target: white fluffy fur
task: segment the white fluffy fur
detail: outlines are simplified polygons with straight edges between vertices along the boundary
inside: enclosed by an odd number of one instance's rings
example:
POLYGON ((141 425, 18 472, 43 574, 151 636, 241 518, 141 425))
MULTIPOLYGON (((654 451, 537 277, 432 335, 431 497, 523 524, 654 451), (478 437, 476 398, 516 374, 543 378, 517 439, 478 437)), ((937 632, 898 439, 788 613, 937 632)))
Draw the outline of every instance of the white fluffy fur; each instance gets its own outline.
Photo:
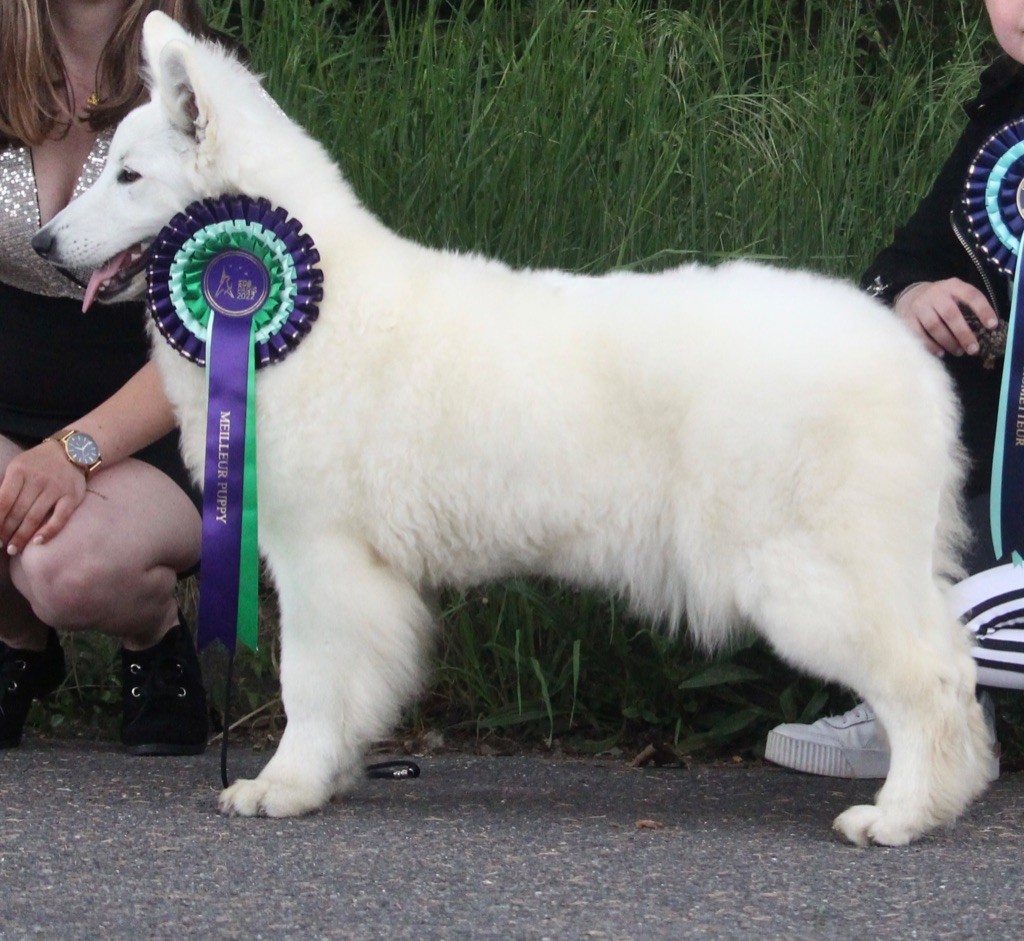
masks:
MULTIPOLYGON (((957 497, 962 474, 954 399, 942 369, 886 311, 846 283, 747 263, 587 278, 553 271, 517 271, 481 257, 431 250, 398 237, 361 206, 323 149, 290 121, 231 56, 191 39, 164 16, 152 14, 144 32, 154 100, 127 117, 113 139, 109 165, 95 186, 48 225, 58 264, 94 267, 134 241, 152 237, 170 216, 195 199, 233 191, 265 197, 303 222, 321 252, 326 294, 314 332, 285 364, 261 371, 258 382, 260 538, 282 602, 282 689, 289 722, 277 753, 255 780, 239 780, 220 796, 224 813, 279 816, 313 811, 354 782, 367 744, 384 734, 419 685, 433 622, 421 594, 440 584, 463 586, 516 573, 540 573, 617 592, 672 631, 684 620, 706 648, 716 648, 739 625, 751 625, 788 661, 815 675, 846 684, 873 704, 892 738, 892 769, 874 804, 850 808, 835 823, 855 843, 902 844, 956 817, 984 787, 987 740, 974 692, 975 670, 964 631, 948 612, 944 595, 962 528, 957 497), (132 184, 117 180, 123 166, 142 175, 132 184)), ((153 351, 180 419, 186 462, 200 480, 204 453, 205 377, 158 338, 153 351)))

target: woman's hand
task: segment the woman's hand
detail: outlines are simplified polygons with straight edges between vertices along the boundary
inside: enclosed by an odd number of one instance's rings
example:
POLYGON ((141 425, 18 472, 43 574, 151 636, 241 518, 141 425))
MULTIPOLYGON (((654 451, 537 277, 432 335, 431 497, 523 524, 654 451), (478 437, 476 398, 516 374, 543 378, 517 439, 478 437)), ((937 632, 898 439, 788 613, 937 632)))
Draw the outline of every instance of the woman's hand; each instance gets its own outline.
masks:
POLYGON ((929 351, 940 357, 947 353, 958 356, 963 354, 976 355, 980 348, 977 338, 965 318, 965 311, 970 313, 983 328, 991 329, 999 325, 998 317, 985 295, 976 288, 959 279, 953 278, 941 281, 917 283, 906 289, 896 300, 894 311, 924 342, 929 351))
POLYGON ((46 440, 23 452, 10 461, 0 483, 0 541, 10 556, 21 552, 30 541, 45 542, 58 534, 84 498, 86 491, 86 477, 83 471, 69 462, 56 441, 46 440))
MULTIPOLYGON (((58 534, 84 499, 87 490, 85 472, 69 462, 58 442, 47 440, 23 452, 10 461, 0 481, 0 541, 10 555, 15 555, 31 542, 46 542, 58 534)), ((76 428, 85 430, 102 442, 104 471, 171 431, 175 422, 174 412, 165 394, 155 362, 150 361, 109 398, 73 423, 76 428)))

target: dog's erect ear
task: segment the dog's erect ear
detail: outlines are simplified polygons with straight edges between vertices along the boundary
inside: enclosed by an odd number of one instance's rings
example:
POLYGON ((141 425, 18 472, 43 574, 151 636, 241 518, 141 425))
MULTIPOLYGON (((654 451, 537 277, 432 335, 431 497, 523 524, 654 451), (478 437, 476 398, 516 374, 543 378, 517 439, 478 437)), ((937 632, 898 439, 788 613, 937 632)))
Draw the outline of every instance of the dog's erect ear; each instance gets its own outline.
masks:
POLYGON ((172 123, 200 144, 204 139, 210 111, 201 90, 202 84, 198 79, 200 71, 192 48, 178 42, 172 42, 164 47, 160 55, 158 89, 161 102, 172 123))
POLYGON ((193 38, 176 22, 162 13, 154 12, 147 16, 143 30, 143 55, 149 74, 153 98, 159 101, 174 125, 199 142, 203 141, 208 120, 208 111, 201 93, 200 69, 196 52, 197 46, 193 38))
POLYGON ((155 11, 148 14, 143 24, 142 47, 143 60, 152 74, 157 69, 161 51, 170 42, 176 40, 188 43, 191 37, 183 27, 170 17, 160 11, 155 11))

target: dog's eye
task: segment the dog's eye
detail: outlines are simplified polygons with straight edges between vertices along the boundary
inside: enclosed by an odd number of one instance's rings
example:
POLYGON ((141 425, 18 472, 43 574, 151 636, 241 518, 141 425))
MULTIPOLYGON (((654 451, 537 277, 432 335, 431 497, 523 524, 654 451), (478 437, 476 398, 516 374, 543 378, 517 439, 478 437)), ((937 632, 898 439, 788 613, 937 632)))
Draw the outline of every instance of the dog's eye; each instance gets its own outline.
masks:
POLYGON ((140 179, 141 174, 129 168, 125 167, 120 170, 120 171, 117 177, 117 182, 123 184, 130 184, 140 179))

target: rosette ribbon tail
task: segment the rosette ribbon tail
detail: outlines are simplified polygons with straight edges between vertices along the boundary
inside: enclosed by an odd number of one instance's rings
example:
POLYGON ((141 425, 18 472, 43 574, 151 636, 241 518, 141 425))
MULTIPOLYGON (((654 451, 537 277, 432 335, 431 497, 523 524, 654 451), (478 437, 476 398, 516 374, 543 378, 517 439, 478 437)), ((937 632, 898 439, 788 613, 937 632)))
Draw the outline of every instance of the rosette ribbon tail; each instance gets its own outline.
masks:
POLYGON ((999 401, 990 500, 992 542, 996 560, 1011 552, 1017 557, 1024 552, 1024 329, 1018 319, 1024 314, 1024 279, 1021 274, 1024 265, 1018 263, 1015 269, 1011 310, 999 401))
POLYGON ((255 319, 252 315, 240 316, 213 312, 208 323, 207 352, 208 413, 204 479, 198 639, 199 649, 219 640, 233 655, 237 640, 255 651, 257 647, 259 557, 258 552, 255 411, 255 319))

